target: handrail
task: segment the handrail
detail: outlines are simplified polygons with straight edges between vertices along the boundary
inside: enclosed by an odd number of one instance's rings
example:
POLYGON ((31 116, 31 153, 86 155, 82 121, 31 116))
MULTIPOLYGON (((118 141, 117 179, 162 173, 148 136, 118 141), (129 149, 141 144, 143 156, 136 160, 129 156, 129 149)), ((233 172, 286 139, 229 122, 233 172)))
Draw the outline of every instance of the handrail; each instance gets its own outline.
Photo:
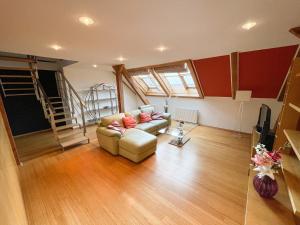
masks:
POLYGON ((36 82, 38 87, 42 93, 43 97, 46 101, 48 106, 53 113, 55 113, 55 110, 50 101, 42 85, 39 80, 40 79, 36 79, 36 82))
POLYGON ((63 71, 62 69, 58 71, 61 78, 63 93, 64 98, 65 102, 69 105, 69 108, 71 105, 71 112, 73 115, 75 111, 77 111, 76 105, 79 109, 79 113, 81 114, 81 118, 84 132, 85 135, 86 133, 86 121, 84 108, 85 109, 87 108, 85 104, 79 95, 69 81, 65 76, 63 71), (75 103, 78 102, 78 105, 75 103))
POLYGON ((65 76, 63 72, 64 71, 59 71, 62 76, 67 83, 69 87, 73 92, 76 96, 80 102, 80 104, 82 104, 85 108, 86 106, 84 102, 83 102, 81 98, 78 94, 74 88, 65 76))

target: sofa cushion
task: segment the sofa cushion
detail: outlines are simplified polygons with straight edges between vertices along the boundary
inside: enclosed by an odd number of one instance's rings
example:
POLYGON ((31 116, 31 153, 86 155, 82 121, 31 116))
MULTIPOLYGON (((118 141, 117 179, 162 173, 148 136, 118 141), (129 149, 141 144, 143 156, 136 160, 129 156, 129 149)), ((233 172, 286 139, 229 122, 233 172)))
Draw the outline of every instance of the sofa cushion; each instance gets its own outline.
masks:
POLYGON ((157 137, 153 135, 143 131, 136 129, 132 128, 132 129, 127 130, 124 136, 124 137, 121 138, 119 142, 119 146, 127 151, 132 153, 135 154, 139 154, 152 148, 156 146, 157 142, 157 137))
POLYGON ((151 115, 151 114, 146 112, 142 112, 141 114, 140 112, 140 121, 141 123, 150 122, 152 120, 151 115))
POLYGON ((145 112, 152 113, 154 111, 154 107, 151 105, 144 105, 139 107, 141 111, 141 112, 145 112))
POLYGON ((101 121, 100 126, 104 126, 106 127, 111 124, 112 124, 113 121, 116 121, 121 125, 119 126, 124 127, 122 119, 125 115, 124 113, 119 113, 121 114, 116 114, 109 116, 108 116, 101 118, 101 121))
POLYGON ((126 129, 119 124, 119 122, 115 121, 114 121, 109 125, 108 124, 107 128, 113 130, 120 132, 122 134, 124 133, 126 129))
POLYGON ((140 110, 132 110, 134 111, 126 112, 125 115, 128 116, 130 115, 134 117, 138 124, 139 122, 140 124, 140 116, 139 116, 141 112, 140 110))
POLYGON ((164 119, 163 114, 159 112, 152 112, 151 116, 152 120, 159 120, 164 119))
POLYGON ((153 132, 156 130, 156 125, 149 122, 145 123, 143 123, 137 124, 136 128, 144 131, 152 133, 153 132))
POLYGON ((156 128, 157 129, 161 129, 168 126, 168 121, 164 119, 160 119, 162 120, 153 120, 149 122, 154 125, 156 128))
POLYGON ((131 116, 127 116, 122 118, 124 126, 127 128, 132 128, 136 127, 137 124, 135 118, 131 116))

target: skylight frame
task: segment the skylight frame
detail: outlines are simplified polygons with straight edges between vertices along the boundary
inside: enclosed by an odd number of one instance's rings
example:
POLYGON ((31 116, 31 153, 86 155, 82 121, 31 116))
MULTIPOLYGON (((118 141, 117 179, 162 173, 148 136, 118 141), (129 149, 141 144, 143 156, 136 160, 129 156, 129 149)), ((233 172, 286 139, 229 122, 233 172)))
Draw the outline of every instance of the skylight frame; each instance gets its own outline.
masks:
POLYGON ((140 87, 143 86, 142 90, 146 96, 163 96, 197 98, 203 98, 203 92, 201 87, 200 82, 196 74, 195 69, 191 60, 184 60, 170 63, 149 66, 131 69, 129 69, 131 76, 135 78, 140 87), (147 86, 144 81, 138 79, 137 76, 141 74, 149 73, 153 81, 158 85, 159 89, 158 91, 148 87, 147 86), (166 70, 172 72, 175 77, 180 79, 176 81, 180 80, 180 84, 175 87, 171 84, 172 82, 168 81, 163 74, 166 70), (194 81, 192 86, 191 81, 194 81))
POLYGON ((196 87, 195 80, 194 80, 189 68, 187 66, 187 71, 185 72, 170 72, 169 74, 167 73, 159 73, 160 76, 164 82, 168 87, 171 91, 171 96, 182 97, 202 97, 202 95, 199 95, 198 90, 197 92, 196 87), (170 81, 169 77, 176 77, 177 79, 177 84, 179 80, 180 82, 180 84, 179 85, 175 85, 170 81), (186 77, 189 76, 192 80, 194 85, 192 86, 186 82, 184 77, 186 77))
POLYGON ((141 89, 146 96, 167 96, 160 84, 152 73, 152 72, 149 71, 149 74, 145 74, 139 75, 138 73, 134 75, 133 76, 133 77, 138 84, 141 89), (145 81, 145 78, 150 79, 150 83, 151 82, 155 85, 149 85, 147 81, 145 81))

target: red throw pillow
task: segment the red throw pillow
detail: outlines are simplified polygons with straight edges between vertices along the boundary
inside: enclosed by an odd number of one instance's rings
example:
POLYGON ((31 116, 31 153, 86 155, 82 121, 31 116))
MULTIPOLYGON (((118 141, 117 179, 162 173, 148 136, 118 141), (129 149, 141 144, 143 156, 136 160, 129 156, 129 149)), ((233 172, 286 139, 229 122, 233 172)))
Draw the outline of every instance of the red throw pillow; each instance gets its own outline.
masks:
POLYGON ((140 122, 143 123, 147 122, 152 121, 151 115, 149 113, 143 112, 141 113, 140 114, 140 122))
POLYGON ((119 132, 123 135, 126 129, 120 126, 120 125, 118 121, 114 121, 109 125, 106 127, 109 129, 114 130, 119 132))
POLYGON ((164 119, 163 114, 159 112, 152 112, 151 116, 152 120, 160 120, 164 119))
POLYGON ((132 128, 136 127, 137 124, 135 119, 131 116, 127 116, 122 118, 123 123, 126 128, 132 128))

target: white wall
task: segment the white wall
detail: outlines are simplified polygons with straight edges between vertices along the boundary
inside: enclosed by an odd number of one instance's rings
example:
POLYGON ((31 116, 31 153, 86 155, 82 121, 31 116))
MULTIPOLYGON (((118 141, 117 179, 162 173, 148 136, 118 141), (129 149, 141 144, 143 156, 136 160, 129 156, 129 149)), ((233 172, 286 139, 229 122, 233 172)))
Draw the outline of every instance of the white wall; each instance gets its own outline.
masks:
MULTIPOLYGON (((4 119, 4 115, 0 109, 0 185, 1 189, 0 194, 0 218, 1 224, 14 225, 28 225, 27 220, 21 188, 20 184, 19 175, 19 169, 16 164, 9 138, 7 131, 5 127, 4 119)), ((2 107, 2 101, 0 96, 0 107, 2 107)))
MULTIPOLYGON (((94 69, 91 65, 83 65, 78 63, 65 67, 64 66, 64 71, 65 75, 77 91, 87 89, 94 85, 98 83, 105 83, 112 84, 116 86, 115 81, 115 76, 112 72, 112 68, 108 66, 102 66, 94 69)), ((137 108, 137 99, 135 94, 129 89, 124 85, 124 98, 125 110, 128 111, 133 110, 137 108)))
MULTIPOLYGON (((174 115, 176 107, 185 108, 196 109, 200 111, 199 122, 200 124, 210 126, 232 130, 239 130, 240 123, 238 111, 239 111, 239 102, 235 101, 230 97, 205 97, 205 99, 185 98, 171 98, 169 101, 169 112, 174 115)), ((75 89, 79 90, 86 89, 97 83, 103 82, 115 85, 115 77, 110 66, 105 66, 94 68, 89 65, 87 66, 83 66, 79 64, 74 64, 64 68, 65 75, 71 82, 75 89)), ((251 99, 251 101, 244 104, 244 111, 242 125, 242 131, 244 132, 251 133, 253 125, 256 125, 261 104, 266 104, 272 109, 271 123, 271 127, 273 127, 281 109, 282 103, 278 102, 274 99, 251 99)), ((124 91, 125 111, 135 110, 138 106, 143 104, 135 94, 124 85, 124 91)), ((165 97, 148 97, 151 103, 156 107, 158 111, 163 111, 163 107, 165 103, 165 97)))
MULTIPOLYGON (((200 111, 199 122, 200 124, 210 126, 232 130, 239 130, 240 125, 239 114, 239 108, 240 102, 235 101, 228 97, 205 97, 205 99, 179 98, 171 98, 169 101, 169 111, 173 117, 176 107, 183 108, 196 109, 200 111)), ((274 99, 251 99, 251 102, 245 102, 244 106, 244 110, 242 123, 241 130, 244 132, 251 133, 253 125, 256 125, 259 113, 259 109, 262 103, 266 104, 270 107, 272 111, 271 120, 271 127, 273 127, 282 107, 282 103, 278 102, 274 99)), ((163 107, 166 98, 160 97, 148 97, 151 103, 156 107, 158 111, 163 111, 163 107)), ((140 101, 138 105, 143 105, 140 101)))

